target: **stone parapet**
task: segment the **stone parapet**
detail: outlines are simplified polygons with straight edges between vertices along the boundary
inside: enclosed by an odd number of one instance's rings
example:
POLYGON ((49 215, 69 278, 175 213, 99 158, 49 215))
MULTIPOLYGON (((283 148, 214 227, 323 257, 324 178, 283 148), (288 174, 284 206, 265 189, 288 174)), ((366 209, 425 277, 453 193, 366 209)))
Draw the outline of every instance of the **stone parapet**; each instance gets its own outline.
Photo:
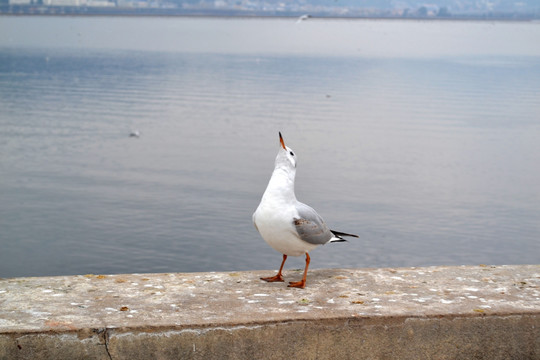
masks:
MULTIPOLYGON (((306 289, 287 288, 286 283, 265 283, 258 277, 274 275, 274 271, 203 273, 93 275, 0 279, 0 359, 341 359, 540 359, 540 265, 481 266, 370 269, 319 269, 309 271, 306 289)), ((299 280, 303 272, 291 270, 284 273, 286 280, 299 280)))

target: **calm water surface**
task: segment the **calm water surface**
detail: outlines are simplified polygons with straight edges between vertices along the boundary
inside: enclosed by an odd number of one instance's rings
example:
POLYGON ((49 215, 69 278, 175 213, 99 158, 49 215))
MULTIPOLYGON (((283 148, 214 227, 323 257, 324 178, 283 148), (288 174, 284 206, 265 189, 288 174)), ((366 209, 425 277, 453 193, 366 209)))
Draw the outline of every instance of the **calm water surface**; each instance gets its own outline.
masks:
MULTIPOLYGON (((332 228, 361 235, 358 240, 321 247, 312 253, 312 268, 540 263, 540 23, 507 23, 315 20, 299 24, 287 19, 236 19, 53 17, 0 17, 0 277, 100 273, 215 271, 277 268, 282 258, 261 239, 250 219, 266 186, 279 145, 278 130, 299 157, 296 188, 298 199, 315 207, 332 228), (127 136, 135 128, 141 132, 140 139, 127 136)), ((289 259, 288 268, 303 267, 303 258, 289 259)))

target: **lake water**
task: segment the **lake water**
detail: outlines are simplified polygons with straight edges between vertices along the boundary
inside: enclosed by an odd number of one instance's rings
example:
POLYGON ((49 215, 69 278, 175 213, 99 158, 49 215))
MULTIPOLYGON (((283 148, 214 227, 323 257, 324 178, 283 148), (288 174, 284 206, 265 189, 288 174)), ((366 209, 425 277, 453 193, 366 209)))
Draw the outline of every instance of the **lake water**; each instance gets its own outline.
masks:
MULTIPOLYGON (((0 17, 0 277, 98 273, 225 271, 278 268, 282 257, 262 240, 250 220, 266 186, 279 145, 278 130, 298 157, 296 197, 317 209, 332 229, 359 234, 361 239, 321 247, 311 253, 311 267, 385 267, 472 264, 540 264, 540 23, 508 22, 310 20, 297 25, 294 19, 246 19, 99 17, 0 17), (141 138, 127 136, 137 128, 141 138)), ((286 268, 302 268, 304 258, 290 258, 286 268)))

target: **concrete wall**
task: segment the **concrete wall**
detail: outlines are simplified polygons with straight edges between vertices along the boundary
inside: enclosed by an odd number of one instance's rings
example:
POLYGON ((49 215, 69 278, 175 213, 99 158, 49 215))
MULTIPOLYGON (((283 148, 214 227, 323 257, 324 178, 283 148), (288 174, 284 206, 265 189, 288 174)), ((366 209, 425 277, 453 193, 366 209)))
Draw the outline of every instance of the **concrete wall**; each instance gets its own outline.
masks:
MULTIPOLYGON (((528 266, 495 266, 407 268, 393 269, 339 269, 310 271, 306 289, 287 288, 285 283, 268 283, 260 281, 258 277, 272 275, 273 271, 224 273, 97 275, 8 279, 0 280, 0 359, 387 359, 540 359, 540 265, 528 266)), ((285 271, 286 280, 299 280, 301 271, 285 271)))

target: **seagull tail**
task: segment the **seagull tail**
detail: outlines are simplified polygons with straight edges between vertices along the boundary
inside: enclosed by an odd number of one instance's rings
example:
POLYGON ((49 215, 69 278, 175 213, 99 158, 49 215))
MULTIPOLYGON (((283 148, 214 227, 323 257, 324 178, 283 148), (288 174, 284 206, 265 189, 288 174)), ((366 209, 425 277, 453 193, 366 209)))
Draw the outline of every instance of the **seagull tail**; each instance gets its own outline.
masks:
POLYGON ((347 240, 342 237, 352 237, 359 238, 359 236, 358 235, 350 234, 333 230, 329 230, 335 235, 335 238, 330 240, 330 242, 346 242, 347 240))

